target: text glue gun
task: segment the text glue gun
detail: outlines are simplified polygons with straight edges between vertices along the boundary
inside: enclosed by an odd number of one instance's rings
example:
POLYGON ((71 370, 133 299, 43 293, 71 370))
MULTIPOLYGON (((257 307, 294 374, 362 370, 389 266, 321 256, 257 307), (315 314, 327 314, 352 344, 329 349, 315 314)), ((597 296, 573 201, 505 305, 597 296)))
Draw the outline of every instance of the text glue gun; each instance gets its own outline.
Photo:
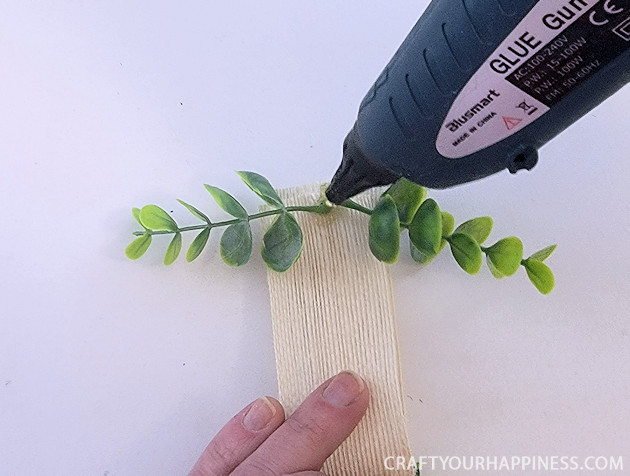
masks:
POLYGON ((370 187, 389 184, 402 176, 427 187, 442 188, 482 178, 506 168, 513 173, 520 169, 531 169, 536 163, 539 148, 619 89, 630 80, 630 0, 433 0, 361 103, 356 123, 344 142, 342 162, 325 194, 332 203, 339 203, 370 187))

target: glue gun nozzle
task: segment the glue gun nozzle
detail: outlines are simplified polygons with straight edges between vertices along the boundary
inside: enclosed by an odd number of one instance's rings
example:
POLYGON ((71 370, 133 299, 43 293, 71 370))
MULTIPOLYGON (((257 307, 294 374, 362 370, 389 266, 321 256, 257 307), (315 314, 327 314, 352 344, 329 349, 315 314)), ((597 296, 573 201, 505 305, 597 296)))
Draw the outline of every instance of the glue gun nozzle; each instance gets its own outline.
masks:
POLYGON ((369 159, 359 147, 359 137, 355 126, 347 136, 344 142, 342 162, 325 193, 329 201, 335 204, 339 204, 363 191, 376 186, 392 184, 400 177, 384 166, 369 159))

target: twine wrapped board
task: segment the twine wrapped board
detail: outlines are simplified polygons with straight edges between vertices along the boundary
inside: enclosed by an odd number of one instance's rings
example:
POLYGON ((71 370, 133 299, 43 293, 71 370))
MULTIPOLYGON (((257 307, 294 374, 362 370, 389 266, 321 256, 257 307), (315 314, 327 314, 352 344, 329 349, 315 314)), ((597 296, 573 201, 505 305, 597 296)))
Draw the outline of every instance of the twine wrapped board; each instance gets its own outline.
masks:
MULTIPOLYGON (((325 380, 342 370, 349 369, 358 372, 365 380, 371 393, 370 405, 366 414, 352 434, 326 462, 322 470, 329 476, 413 475, 413 471, 386 470, 384 459, 389 456, 404 456, 407 462, 411 456, 408 440, 391 274, 389 268, 371 255, 368 242, 368 216, 359 212, 343 208, 337 208, 328 215, 296 213, 296 217, 304 232, 304 249, 297 263, 286 273, 268 272, 268 278, 280 401, 289 415, 298 407, 305 397, 325 380)), ((281 190, 280 195, 288 205, 313 205, 321 195, 320 185, 281 190)), ((373 190, 361 195, 356 201, 366 206, 373 206, 381 192, 373 190)))

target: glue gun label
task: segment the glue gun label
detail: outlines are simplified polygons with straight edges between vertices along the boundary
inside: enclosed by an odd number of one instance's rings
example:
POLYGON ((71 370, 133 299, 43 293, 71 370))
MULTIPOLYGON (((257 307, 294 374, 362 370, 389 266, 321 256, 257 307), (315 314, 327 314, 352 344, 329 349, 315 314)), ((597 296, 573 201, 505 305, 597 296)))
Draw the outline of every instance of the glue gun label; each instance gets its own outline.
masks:
POLYGON ((518 132, 541 117, 568 94, 630 47, 630 0, 540 0, 474 74, 455 99, 442 125, 436 141, 436 149, 443 157, 455 159, 464 157, 497 143, 518 132))

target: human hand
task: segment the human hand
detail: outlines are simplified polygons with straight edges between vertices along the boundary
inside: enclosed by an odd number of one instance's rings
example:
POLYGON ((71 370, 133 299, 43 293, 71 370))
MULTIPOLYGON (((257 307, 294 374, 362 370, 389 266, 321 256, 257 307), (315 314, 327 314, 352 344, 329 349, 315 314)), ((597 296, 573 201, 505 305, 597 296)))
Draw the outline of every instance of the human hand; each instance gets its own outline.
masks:
POLYGON ((366 411, 369 400, 369 391, 361 377, 353 373, 345 371, 329 379, 311 393, 294 413, 285 420, 284 409, 277 400, 267 397, 260 398, 247 406, 230 420, 219 432, 206 448, 188 476, 281 476, 325 476, 320 470, 324 462, 351 433, 366 411))

